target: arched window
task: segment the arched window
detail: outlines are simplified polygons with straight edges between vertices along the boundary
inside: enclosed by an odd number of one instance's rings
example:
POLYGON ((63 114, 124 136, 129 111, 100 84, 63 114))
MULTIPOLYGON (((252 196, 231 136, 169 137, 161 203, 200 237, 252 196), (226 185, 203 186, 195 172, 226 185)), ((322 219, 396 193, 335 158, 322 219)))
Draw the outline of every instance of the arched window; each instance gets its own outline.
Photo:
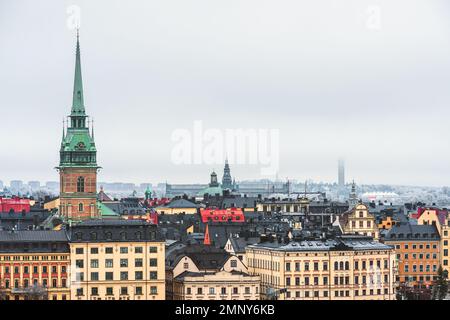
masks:
POLYGON ((335 262, 334 265, 334 270, 338 270, 339 269, 338 266, 338 262, 335 262))
POLYGON ((77 192, 84 192, 84 186, 85 182, 84 177, 78 177, 77 182, 77 192))
POLYGON ((345 270, 349 270, 349 263, 347 260, 345 263, 345 270))
POLYGON ((83 203, 79 203, 78 207, 78 211, 81 212, 83 212, 83 203))
POLYGON ((344 262, 340 262, 339 265, 340 269, 339 267, 340 270, 344 270, 344 262))

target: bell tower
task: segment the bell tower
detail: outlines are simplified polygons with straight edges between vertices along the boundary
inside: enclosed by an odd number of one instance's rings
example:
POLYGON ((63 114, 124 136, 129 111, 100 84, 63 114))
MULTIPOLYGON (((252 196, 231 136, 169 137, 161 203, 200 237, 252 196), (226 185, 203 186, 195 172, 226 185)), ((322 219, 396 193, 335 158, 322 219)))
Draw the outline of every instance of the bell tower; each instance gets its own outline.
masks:
POLYGON ((85 112, 81 68, 79 34, 77 30, 76 56, 73 98, 71 111, 67 124, 67 128, 63 128, 63 133, 60 151, 60 162, 57 168, 60 175, 60 204, 59 213, 65 220, 72 221, 77 221, 95 218, 99 218, 97 207, 97 172, 99 168, 96 161, 96 149, 94 139, 93 125, 90 131, 88 117, 85 112))

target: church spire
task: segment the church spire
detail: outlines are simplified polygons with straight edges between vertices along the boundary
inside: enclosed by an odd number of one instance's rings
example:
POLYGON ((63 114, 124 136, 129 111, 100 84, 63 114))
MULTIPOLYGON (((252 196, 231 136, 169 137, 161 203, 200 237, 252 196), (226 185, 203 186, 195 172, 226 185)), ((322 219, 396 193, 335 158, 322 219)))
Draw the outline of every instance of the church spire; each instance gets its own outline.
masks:
POLYGON ((84 104, 83 91, 82 79, 81 68, 80 49, 79 38, 79 29, 77 29, 76 57, 75 68, 74 84, 73 97, 71 116, 84 116, 85 114, 84 104))

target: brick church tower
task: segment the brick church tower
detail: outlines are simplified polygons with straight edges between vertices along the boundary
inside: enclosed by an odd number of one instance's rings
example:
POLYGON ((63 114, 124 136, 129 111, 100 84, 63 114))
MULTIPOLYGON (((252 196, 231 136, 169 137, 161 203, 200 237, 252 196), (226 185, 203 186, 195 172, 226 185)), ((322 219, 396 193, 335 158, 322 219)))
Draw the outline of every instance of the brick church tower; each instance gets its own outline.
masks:
POLYGON ((74 86, 72 107, 66 130, 63 129, 63 133, 60 151, 60 162, 57 168, 60 174, 60 215, 70 221, 78 221, 93 218, 99 218, 97 206, 97 172, 99 168, 96 161, 96 151, 93 128, 90 131, 88 117, 85 112, 82 81, 80 54, 79 36, 77 31, 76 57, 74 86))

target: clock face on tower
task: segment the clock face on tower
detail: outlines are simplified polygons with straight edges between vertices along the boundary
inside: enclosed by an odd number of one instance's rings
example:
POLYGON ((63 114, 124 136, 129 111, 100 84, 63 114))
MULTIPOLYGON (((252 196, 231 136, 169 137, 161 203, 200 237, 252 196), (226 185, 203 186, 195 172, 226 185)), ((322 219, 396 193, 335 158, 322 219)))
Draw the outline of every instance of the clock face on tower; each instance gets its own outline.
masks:
POLYGON ((77 149, 83 150, 81 149, 85 149, 85 146, 83 142, 80 142, 76 145, 77 149))

